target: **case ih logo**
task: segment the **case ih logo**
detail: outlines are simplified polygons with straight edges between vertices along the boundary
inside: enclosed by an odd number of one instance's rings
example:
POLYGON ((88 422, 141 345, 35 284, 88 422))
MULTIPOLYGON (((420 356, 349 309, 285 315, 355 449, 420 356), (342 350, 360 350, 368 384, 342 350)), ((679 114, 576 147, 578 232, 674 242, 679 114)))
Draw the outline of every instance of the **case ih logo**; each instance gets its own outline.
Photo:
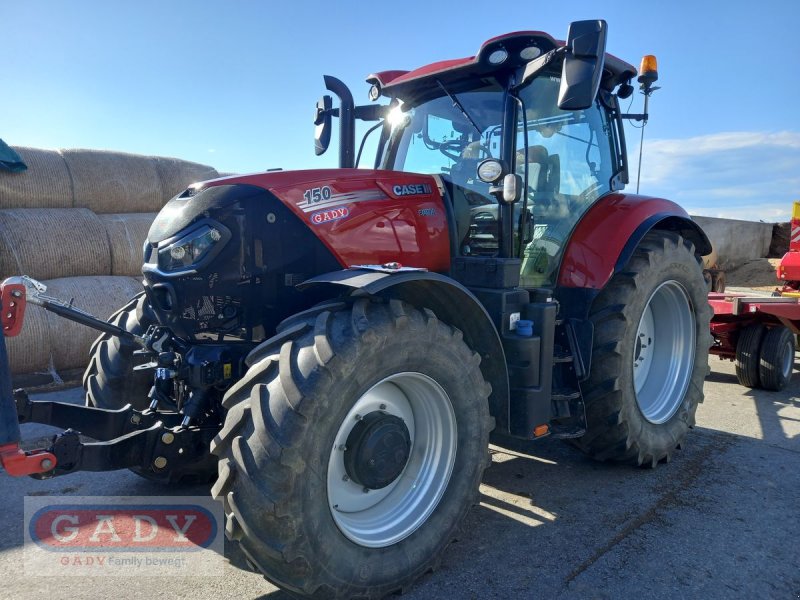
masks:
POLYGON ((345 218, 349 216, 349 209, 346 207, 340 207, 316 212, 311 215, 311 222, 316 225, 317 225, 345 218))
POLYGON ((116 548, 128 551, 137 549, 197 551, 208 546, 216 535, 216 524, 211 514, 201 507, 192 505, 155 508, 151 506, 132 506, 120 507, 115 505, 75 506, 64 505, 45 508, 35 513, 29 524, 30 539, 38 546, 51 551, 103 549, 116 548))
POLYGON ((393 193, 398 196, 419 195, 427 195, 431 194, 431 185, 421 183, 419 184, 395 185, 392 189, 393 193))
POLYGON ((160 576, 179 575, 222 576, 224 567, 221 505, 206 497, 25 497, 25 573, 49 576, 160 576))

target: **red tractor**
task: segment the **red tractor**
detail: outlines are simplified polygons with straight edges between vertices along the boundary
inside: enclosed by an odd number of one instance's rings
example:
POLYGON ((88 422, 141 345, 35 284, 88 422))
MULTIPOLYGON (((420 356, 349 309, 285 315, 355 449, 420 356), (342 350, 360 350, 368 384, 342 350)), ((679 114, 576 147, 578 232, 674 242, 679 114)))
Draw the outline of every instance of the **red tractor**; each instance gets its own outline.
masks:
MULTIPOLYGON (((636 68, 605 52, 605 21, 572 22, 566 44, 538 31, 519 32, 489 39, 474 57, 439 62, 410 71, 384 71, 369 76, 371 104, 357 107, 343 82, 326 76, 326 86, 340 101, 324 95, 315 112, 317 154, 329 146, 333 119, 339 118, 339 169, 259 173, 196 184, 169 201, 153 223, 145 246, 144 291, 104 323, 50 297, 26 277, 8 282, 3 291, 5 327, 13 333, 26 300, 104 331, 93 347, 84 382, 88 407, 31 401, 4 381, 2 457, 9 473, 49 477, 77 471, 130 468, 144 477, 165 481, 216 480, 211 493, 225 504, 227 538, 238 542, 252 566, 278 585, 300 596, 378 598, 405 587, 436 565, 476 499, 483 471, 489 464, 488 443, 563 437, 593 458, 649 467, 669 459, 691 428, 707 370, 710 313, 700 259, 711 250, 708 239, 682 208, 667 200, 621 193, 629 178, 622 119, 647 117, 623 114, 619 102, 632 94, 636 68), (26 453, 19 449, 18 420, 72 427, 46 448, 26 453), (379 139, 373 169, 356 168, 355 120, 373 121, 379 139), (100 441, 85 443, 77 431, 100 441)), ((638 76, 642 91, 648 95, 657 72, 650 67, 638 76)))

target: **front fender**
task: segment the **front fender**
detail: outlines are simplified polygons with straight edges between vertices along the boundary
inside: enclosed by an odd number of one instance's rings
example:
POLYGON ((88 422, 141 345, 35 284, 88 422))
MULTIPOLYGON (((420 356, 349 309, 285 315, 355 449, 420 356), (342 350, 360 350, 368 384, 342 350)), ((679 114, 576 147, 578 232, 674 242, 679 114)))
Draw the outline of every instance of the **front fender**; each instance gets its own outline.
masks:
POLYGON ((622 269, 643 237, 652 229, 676 231, 691 241, 700 255, 711 253, 711 244, 702 229, 693 221, 682 207, 668 200, 643 196, 614 193, 602 198, 586 212, 572 233, 559 269, 558 286, 564 288, 587 288, 597 290, 602 289, 614 274, 622 269))
POLYGON ((330 286, 349 288, 350 295, 389 297, 396 298, 421 308, 429 308, 444 322, 459 329, 469 347, 480 355, 482 374, 492 387, 489 402, 490 414, 495 418, 498 431, 507 433, 509 426, 509 382, 504 350, 498 333, 489 315, 483 306, 471 292, 455 280, 439 274, 425 271, 402 271, 394 274, 366 269, 353 268, 320 275, 297 286, 302 290, 312 286, 330 286))

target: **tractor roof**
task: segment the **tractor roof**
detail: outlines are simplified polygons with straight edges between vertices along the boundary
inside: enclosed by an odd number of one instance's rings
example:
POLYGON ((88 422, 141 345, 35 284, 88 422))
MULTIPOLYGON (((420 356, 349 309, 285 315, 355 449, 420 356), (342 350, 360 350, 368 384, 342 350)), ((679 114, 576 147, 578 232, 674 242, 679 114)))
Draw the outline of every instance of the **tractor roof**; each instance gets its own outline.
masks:
MULTIPOLYGON (((504 71, 521 66, 530 60, 553 49, 565 45, 563 41, 555 39, 547 33, 536 31, 520 31, 506 34, 492 38, 483 43, 475 56, 436 62, 410 71, 392 70, 374 73, 368 76, 367 82, 379 85, 383 95, 402 98, 424 93, 427 88, 437 87, 436 79, 449 83, 488 76, 496 72, 504 71), (509 57, 499 65, 489 63, 489 57, 498 50, 505 50, 509 57)), ((602 86, 609 90, 619 84, 627 81, 636 75, 635 67, 610 54, 606 53, 602 86)))

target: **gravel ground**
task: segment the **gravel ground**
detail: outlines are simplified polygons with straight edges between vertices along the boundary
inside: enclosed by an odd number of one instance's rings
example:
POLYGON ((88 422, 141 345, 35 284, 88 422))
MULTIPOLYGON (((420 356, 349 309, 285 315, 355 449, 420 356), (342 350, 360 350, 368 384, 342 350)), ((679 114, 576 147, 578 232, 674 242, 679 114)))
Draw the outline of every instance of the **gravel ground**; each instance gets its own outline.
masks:
MULTIPOLYGON (((697 426, 673 461, 652 471, 593 462, 557 440, 544 440, 515 452, 492 447, 493 463, 481 488, 481 502, 469 515, 463 536, 449 548, 439 571, 423 578, 406 596, 412 599, 443 598, 734 598, 800 598, 800 510, 800 376, 781 394, 749 390, 737 384, 732 364, 712 357, 712 372, 706 383, 706 402, 698 409, 697 426)), ((190 598, 194 599, 255 598, 282 600, 287 596, 242 566, 241 556, 227 543, 224 577, 184 578, 25 577, 22 572, 23 496, 28 495, 121 495, 206 494, 208 487, 172 489, 153 484, 125 471, 101 474, 77 474, 43 482, 2 476, 3 495, 0 501, 0 597, 9 598, 190 598)), ((52 399, 80 401, 79 389, 49 394, 52 399)), ((31 438, 47 434, 43 426, 24 426, 23 436, 31 438)))

